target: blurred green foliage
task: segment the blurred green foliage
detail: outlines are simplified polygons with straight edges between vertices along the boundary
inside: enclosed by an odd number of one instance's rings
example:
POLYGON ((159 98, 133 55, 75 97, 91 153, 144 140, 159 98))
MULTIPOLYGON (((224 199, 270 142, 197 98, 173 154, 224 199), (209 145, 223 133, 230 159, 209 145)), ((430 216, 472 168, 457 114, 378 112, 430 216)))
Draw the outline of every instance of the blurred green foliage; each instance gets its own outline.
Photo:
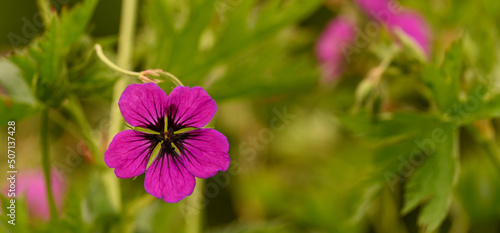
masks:
MULTIPOLYGON (((383 73, 381 83, 372 84, 368 102, 357 99, 356 90, 362 81, 391 51, 395 43, 392 35, 383 29, 367 49, 353 55, 343 77, 333 85, 318 83, 320 72, 312 51, 316 40, 328 18, 343 11, 358 17, 360 29, 366 22, 351 1, 312 1, 290 0, 221 0, 201 1, 148 0, 140 2, 139 19, 133 59, 134 71, 159 68, 174 74, 189 86, 202 86, 218 102, 219 110, 212 125, 229 137, 231 148, 232 167, 239 172, 230 173, 227 187, 218 183, 219 175, 206 181, 218 184, 218 196, 205 198, 204 229, 209 232, 497 232, 500 228, 500 167, 494 164, 500 151, 494 131, 499 127, 500 94, 497 78, 500 73, 498 32, 500 3, 490 0, 459 2, 443 1, 403 1, 403 5, 417 9, 425 15, 434 30, 433 54, 428 61, 413 50, 412 44, 399 34, 400 45, 383 73), (282 129, 272 126, 282 112, 289 112, 294 117, 278 122, 282 129)), ((64 171, 68 181, 67 197, 59 222, 29 221, 23 198, 18 199, 18 221, 15 228, 6 224, 6 216, 2 214, 0 226, 7 232, 106 232, 180 232, 184 230, 185 201, 175 204, 149 199, 142 186, 144 177, 121 180, 123 210, 118 211, 113 208, 102 177, 102 170, 91 157, 98 158, 106 148, 107 128, 112 86, 118 78, 131 78, 116 74, 99 61, 92 49, 99 42, 114 61, 117 40, 116 31, 98 29, 114 25, 118 10, 120 6, 91 0, 85 0, 57 9, 48 25, 23 48, 14 46, 16 52, 0 60, 0 120, 18 120, 18 145, 34 145, 39 140, 29 132, 38 130, 34 121, 41 109, 51 108, 52 160, 67 162, 69 148, 78 147, 77 155, 84 162, 64 171)), ((19 170, 38 166, 39 148, 27 146, 19 158, 19 170)), ((168 93, 171 84, 161 84, 168 93)), ((8 200, 2 197, 3 211, 8 200)), ((13 31, 12 25, 1 27, 13 31)))

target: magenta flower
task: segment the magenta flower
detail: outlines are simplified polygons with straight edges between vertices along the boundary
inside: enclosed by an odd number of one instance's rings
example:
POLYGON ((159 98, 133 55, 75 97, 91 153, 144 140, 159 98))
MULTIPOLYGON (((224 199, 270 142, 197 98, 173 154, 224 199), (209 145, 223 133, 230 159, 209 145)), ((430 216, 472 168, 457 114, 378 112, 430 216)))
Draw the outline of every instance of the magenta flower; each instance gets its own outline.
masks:
POLYGON ((427 56, 430 54, 430 49, 431 31, 427 23, 423 17, 417 12, 409 11, 405 11, 398 14, 388 23, 388 27, 392 30, 399 28, 403 31, 409 36, 415 40, 419 46, 420 46, 427 56))
POLYGON ((131 178, 145 173, 145 190, 152 195, 165 201, 173 203, 179 201, 193 192, 195 185, 195 177, 208 178, 215 175, 219 171, 227 170, 230 160, 228 153, 229 145, 226 137, 214 129, 201 128, 209 123, 216 111, 216 104, 202 87, 176 87, 169 96, 154 83, 130 84, 123 93, 119 101, 119 107, 126 122, 132 126, 134 130, 126 130, 119 133, 114 137, 105 154, 105 162, 111 168, 115 168, 114 172, 118 178, 131 178))
POLYGON ((386 14, 383 16, 387 16, 389 17, 393 15, 394 15, 396 9, 390 8, 390 4, 394 3, 390 0, 355 0, 355 1, 362 10, 367 14, 373 17, 374 14, 379 15, 386 14))
POLYGON ((398 28, 405 32, 409 36, 414 39, 417 44, 428 57, 430 53, 431 41, 431 30, 426 21, 418 12, 410 11, 403 11, 397 2, 389 0, 356 0, 357 3, 364 12, 373 19, 388 26, 389 30, 393 32, 394 30, 398 28))
MULTIPOLYGON (((31 218, 38 219, 45 221, 49 221, 51 216, 48 203, 46 186, 43 172, 40 170, 35 170, 33 171, 22 171, 17 179, 16 190, 16 198, 22 197, 24 196, 26 200, 26 205, 28 209, 28 213, 31 218)), ((64 181, 57 176, 54 170, 51 173, 51 185, 55 203, 58 210, 60 211, 62 207, 64 199, 65 189, 64 181)), ((6 194, 9 188, 7 187, 4 192, 6 194)))
POLYGON ((331 20, 319 38, 316 45, 316 55, 322 67, 323 76, 323 81, 327 83, 336 80, 344 71, 344 62, 349 54, 348 49, 349 45, 355 37, 355 26, 351 21, 343 17, 338 17, 338 18, 331 20))

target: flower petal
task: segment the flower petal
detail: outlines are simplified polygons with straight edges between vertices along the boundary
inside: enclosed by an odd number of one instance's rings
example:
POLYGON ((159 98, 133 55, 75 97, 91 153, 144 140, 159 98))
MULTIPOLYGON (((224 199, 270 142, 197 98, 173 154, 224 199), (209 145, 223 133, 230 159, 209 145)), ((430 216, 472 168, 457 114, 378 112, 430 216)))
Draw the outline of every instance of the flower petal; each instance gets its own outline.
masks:
POLYGON ((105 153, 104 159, 106 164, 111 168, 115 168, 114 172, 118 178, 128 178, 137 176, 145 172, 148 161, 152 151, 155 145, 152 145, 150 141, 145 138, 143 133, 131 130, 126 130, 119 133, 115 136, 110 144, 108 149, 105 153))
POLYGON ((145 127, 150 126, 147 128, 157 131, 162 130, 164 113, 167 97, 166 93, 156 84, 152 83, 147 83, 143 84, 132 84, 128 86, 122 94, 118 103, 122 114, 128 124, 132 126, 145 127))
POLYGON ((187 168, 194 176, 201 178, 208 178, 216 175, 218 171, 226 171, 230 162, 229 154, 228 156, 229 144, 227 138, 219 132, 213 129, 200 129, 188 132, 186 137, 180 146, 176 144, 182 155, 182 157, 187 168))
POLYGON ((185 197, 192 194, 196 182, 194 177, 185 167, 179 158, 172 155, 164 155, 156 159, 147 170, 145 178, 145 190, 152 195, 165 201, 171 203, 175 203, 181 200, 185 197))
POLYGON ((184 87, 178 86, 169 94, 167 102, 167 110, 169 115, 169 119, 173 119, 174 121, 175 130, 187 127, 203 127, 210 122, 216 111, 216 104, 202 87, 184 87))
POLYGON ((381 19, 379 18, 383 16, 384 16, 388 18, 392 17, 392 15, 396 14, 399 9, 395 7, 399 6, 397 2, 394 2, 390 0, 355 0, 355 1, 362 10, 368 15, 375 18, 377 20, 381 19))
POLYGON ((331 20, 319 38, 315 47, 316 56, 321 64, 322 72, 323 73, 322 78, 324 83, 329 83, 335 81, 344 71, 344 66, 345 62, 349 62, 349 49, 350 49, 356 34, 354 23, 346 17, 340 16, 332 20, 331 20))
POLYGON ((388 24, 390 29, 393 30, 396 28, 400 28, 407 34, 415 40, 425 53, 428 57, 430 53, 431 41, 431 30, 427 22, 418 12, 414 11, 405 11, 400 14, 396 15, 392 21, 388 24))

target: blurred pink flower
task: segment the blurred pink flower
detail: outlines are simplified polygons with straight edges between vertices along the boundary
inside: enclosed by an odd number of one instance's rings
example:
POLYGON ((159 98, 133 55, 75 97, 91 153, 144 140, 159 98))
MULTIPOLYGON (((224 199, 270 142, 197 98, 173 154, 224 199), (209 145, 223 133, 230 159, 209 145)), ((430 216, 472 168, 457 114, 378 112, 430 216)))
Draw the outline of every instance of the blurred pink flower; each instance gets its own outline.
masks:
POLYGON ((316 55, 322 67, 323 76, 323 81, 328 83, 333 81, 344 72, 344 56, 348 54, 347 49, 354 39, 356 34, 355 30, 355 26, 349 19, 342 17, 337 17, 329 22, 326 28, 320 36, 316 44, 316 55))
POLYGON ((392 33, 397 28, 399 28, 409 36, 414 39, 428 57, 430 53, 431 41, 431 31, 425 19, 416 11, 404 11, 398 2, 389 0, 355 0, 359 7, 370 17, 379 22, 386 24, 392 33))
MULTIPOLYGON (((19 172, 16 182, 16 198, 25 197, 29 216, 36 219, 40 219, 44 221, 50 220, 50 212, 48 204, 46 188, 44 176, 41 170, 26 171, 19 172)), ((54 170, 51 173, 51 184, 55 202, 57 209, 60 211, 62 207, 65 191, 64 181, 58 177, 54 170)))
POLYGON ((360 8, 368 15, 372 16, 374 14, 380 15, 385 13, 386 14, 394 15, 395 11, 395 9, 391 8, 390 9, 392 1, 390 0, 355 0, 355 1, 360 8))
POLYGON ((431 36, 431 31, 426 21, 418 12, 410 11, 406 11, 399 14, 397 14, 392 21, 388 23, 388 27, 392 30, 396 28, 400 28, 402 30, 408 35, 414 39, 423 50, 428 57, 430 53, 431 42, 430 44, 431 36))

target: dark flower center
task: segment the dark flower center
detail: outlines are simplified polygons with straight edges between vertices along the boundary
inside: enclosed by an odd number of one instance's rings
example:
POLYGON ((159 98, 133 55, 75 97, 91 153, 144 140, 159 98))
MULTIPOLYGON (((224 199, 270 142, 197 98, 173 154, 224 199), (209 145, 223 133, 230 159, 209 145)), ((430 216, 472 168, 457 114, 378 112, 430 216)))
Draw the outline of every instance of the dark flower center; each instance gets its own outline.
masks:
POLYGON ((158 153, 157 159, 161 159, 166 156, 179 157, 183 153, 185 153, 184 140, 191 137, 192 132, 178 132, 181 130, 189 128, 184 122, 176 122, 173 117, 176 115, 178 110, 176 106, 170 106, 162 113, 156 113, 156 117, 154 118, 153 122, 147 122, 147 125, 142 127, 159 133, 160 134, 149 134, 145 133, 143 136, 149 143, 149 155, 151 156, 154 150, 159 143, 161 143, 160 149, 158 153), (165 123, 167 123, 168 128, 169 129, 165 130, 165 123))

